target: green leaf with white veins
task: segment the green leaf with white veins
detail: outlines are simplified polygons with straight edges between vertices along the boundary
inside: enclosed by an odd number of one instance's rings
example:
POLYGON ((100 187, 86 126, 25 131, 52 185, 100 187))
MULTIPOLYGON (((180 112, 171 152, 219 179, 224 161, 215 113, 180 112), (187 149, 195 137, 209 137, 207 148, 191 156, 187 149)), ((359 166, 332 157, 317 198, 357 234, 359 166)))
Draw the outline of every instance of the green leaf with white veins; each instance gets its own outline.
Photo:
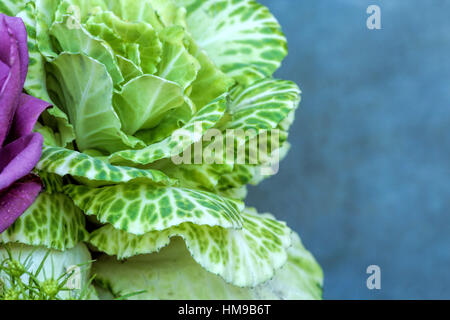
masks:
POLYGON ((116 52, 121 53, 126 52, 132 48, 136 48, 136 54, 132 60, 141 67, 145 74, 154 74, 157 70, 156 66, 160 62, 162 50, 160 41, 154 28, 147 23, 141 22, 131 22, 122 20, 113 13, 107 11, 92 15, 87 22, 87 27, 90 32, 96 35, 95 30, 101 30, 105 31, 105 28, 112 31, 115 36, 119 41, 110 44, 116 52))
POLYGON ((110 289, 115 296, 120 296, 135 292, 143 291, 145 292, 131 298, 146 300, 155 299, 206 300, 210 299, 229 300, 279 300, 321 299, 322 293, 323 274, 320 267, 312 256, 302 245, 297 235, 293 233, 292 238, 293 246, 287 250, 288 256, 287 263, 280 269, 275 272, 275 276, 270 280, 253 288, 242 288, 226 283, 222 278, 203 269, 191 256, 184 243, 181 239, 173 239, 170 245, 157 253, 133 257, 124 262, 118 261, 115 257, 105 256, 100 257, 93 265, 93 272, 97 275, 96 279, 97 283, 110 289))
POLYGON ((176 165, 170 162, 163 167, 163 171, 171 177, 180 180, 180 186, 198 189, 214 191, 221 177, 224 175, 232 173, 234 166, 227 164, 202 164, 198 165, 192 164, 186 164, 176 165))
MULTIPOLYGON (((264 172, 263 168, 268 168, 274 163, 261 163, 256 165, 244 164, 236 164, 231 172, 227 172, 221 175, 220 179, 217 185, 217 189, 225 191, 226 189, 233 188, 240 188, 248 184, 257 185, 262 181, 272 175, 264 175, 263 172, 264 172)), ((290 148, 290 144, 285 141, 277 151, 278 155, 278 159, 273 160, 281 162, 285 157, 290 148)))
POLYGON ((172 237, 181 236, 185 241, 187 247, 194 259, 204 268, 210 272, 221 276, 228 282, 241 287, 248 286, 253 287, 272 278, 276 269, 280 268, 286 261, 287 257, 286 250, 291 244, 291 231, 286 225, 271 218, 261 216, 254 212, 248 211, 241 214, 243 222, 241 229, 205 226, 191 223, 185 223, 160 231, 147 233, 142 236, 137 236, 121 231, 116 230, 110 225, 97 230, 92 234, 91 243, 104 252, 110 255, 117 255, 119 259, 128 258, 135 255, 146 254, 157 252, 169 243, 172 237))
POLYGON ((248 192, 248 190, 246 186, 241 186, 243 187, 233 188, 229 188, 222 190, 220 190, 218 191, 221 196, 229 198, 243 201, 246 199, 248 192))
POLYGON ((122 73, 123 78, 125 83, 131 80, 132 79, 143 75, 143 73, 140 67, 139 67, 134 63, 130 60, 126 58, 119 55, 116 56, 118 65, 122 73))
POLYGON ((49 89, 54 95, 58 95, 58 99, 61 103, 75 129, 77 146, 82 151, 89 149, 95 149, 100 151, 111 152, 138 146, 140 142, 135 138, 130 137, 122 133, 120 121, 113 108, 111 99, 113 88, 112 80, 104 65, 89 57, 83 55, 63 53, 49 64, 49 89))
POLYGON ((296 110, 299 104, 301 91, 296 84, 290 81, 280 80, 270 78, 258 81, 248 86, 239 86, 233 89, 231 96, 232 104, 231 102, 230 111, 232 115, 232 121, 225 126, 230 129, 240 129, 247 130, 251 129, 258 130, 270 130, 275 128, 294 111, 296 110))
POLYGON ((148 145, 150 145, 161 141, 168 137, 176 130, 180 128, 186 124, 191 118, 193 114, 193 109, 186 102, 183 106, 173 110, 167 113, 161 121, 159 125, 151 129, 143 130, 137 132, 134 136, 144 141, 148 145))
MULTIPOLYGON (((287 133, 282 129, 287 129, 289 125, 293 121, 294 113, 298 106, 300 101, 300 91, 297 85, 293 82, 269 78, 258 81, 249 86, 244 86, 240 85, 234 88, 231 93, 231 101, 228 111, 231 115, 231 121, 221 124, 220 128, 224 130, 233 129, 231 138, 235 141, 236 154, 245 147, 245 156, 252 154, 257 156, 250 162, 246 160, 245 164, 263 164, 264 160, 262 156, 265 151, 261 149, 261 143, 265 143, 267 147, 267 156, 270 156, 271 152, 286 144, 287 133)), ((243 177, 248 176, 239 174, 235 176, 240 180, 244 181, 243 177)), ((240 185, 248 183, 248 181, 240 185)), ((241 165, 245 163, 240 162, 241 165)))
MULTIPOLYGON (((133 22, 144 22, 150 25, 154 28, 159 31, 163 27, 158 17, 155 13, 153 6, 153 1, 145 0, 135 0, 131 1, 127 0, 99 0, 105 3, 106 7, 101 9, 111 11, 117 16, 126 21, 133 22)), ((89 2, 92 0, 84 0, 89 2)))
POLYGON ((62 21, 53 24, 50 30, 50 34, 56 39, 63 52, 75 54, 84 54, 92 58, 105 65, 115 84, 121 83, 124 79, 114 57, 114 53, 110 47, 103 40, 96 39, 85 30, 83 26, 79 26, 78 28, 69 27, 69 20, 74 18, 70 16, 64 16, 62 21))
POLYGON ((181 154, 187 148, 193 144, 201 140, 206 131, 216 125, 223 116, 227 107, 227 95, 223 95, 200 110, 181 128, 173 132, 172 135, 161 141, 139 150, 127 150, 116 152, 109 157, 111 163, 117 163, 128 162, 145 165, 152 163, 158 160, 169 158, 181 154))
POLYGON ((185 31, 181 26, 174 26, 176 27, 165 28, 159 35, 163 43, 163 51, 161 63, 158 67, 158 71, 157 75, 162 78, 178 83, 184 90, 195 80, 200 69, 200 64, 187 50, 184 45, 185 31))
POLYGON ((43 190, 45 190, 45 192, 49 194, 62 193, 63 191, 63 186, 64 184, 63 177, 52 173, 36 170, 36 172, 39 177, 41 181, 43 186, 43 190))
POLYGON ((243 84, 250 84, 256 80, 271 76, 277 70, 287 53, 287 42, 276 19, 272 15, 268 9, 253 0, 244 0, 240 1, 232 0, 217 1, 213 0, 176 0, 177 4, 186 8, 188 29, 200 47, 204 49, 212 60, 227 74, 243 84))
POLYGON ((192 84, 192 91, 190 97, 191 99, 199 109, 211 102, 213 100, 227 92, 236 83, 233 79, 229 77, 220 70, 208 56, 190 37, 186 35, 188 48, 191 55, 199 62, 201 67, 195 80, 192 84))
POLYGON ((266 284, 256 288, 255 292, 260 299, 270 299, 273 297, 283 300, 318 300, 322 299, 323 287, 323 280, 324 276, 321 268, 311 253, 305 249, 298 235, 295 233, 292 234, 292 246, 288 251, 288 262, 278 271, 273 279, 266 284))
POLYGON ((9 228, 4 232, 0 234, 0 243, 18 242, 23 244, 39 246, 44 246, 48 248, 59 250, 66 250, 72 248, 81 242, 87 240, 88 234, 85 228, 85 217, 79 209, 74 205, 72 200, 63 194, 55 193, 51 194, 47 193, 41 193, 31 207, 9 228))
POLYGON ((65 193, 73 199, 76 205, 88 215, 95 215, 101 223, 111 223, 115 228, 137 235, 141 235, 151 231, 159 231, 188 222, 201 225, 220 226, 224 228, 240 228, 242 224, 240 203, 210 193, 183 188, 169 187, 160 187, 146 183, 134 182, 99 188, 91 188, 84 186, 69 185, 65 186, 65 193))
POLYGON ((178 84, 156 76, 150 75, 143 75, 128 82, 122 89, 122 91, 114 94, 113 102, 116 111, 122 123, 124 132, 131 135, 142 129, 149 129, 155 126, 160 122, 162 117, 169 111, 184 105, 184 100, 183 89, 178 84))
POLYGON ((43 152, 40 160, 36 167, 39 170, 60 175, 61 176, 70 175, 77 178, 84 178, 93 181, 102 182, 105 184, 123 183, 138 179, 166 185, 174 185, 176 180, 171 179, 159 170, 131 168, 133 167, 114 166, 103 160, 89 156, 88 155, 64 148, 44 146, 43 152))

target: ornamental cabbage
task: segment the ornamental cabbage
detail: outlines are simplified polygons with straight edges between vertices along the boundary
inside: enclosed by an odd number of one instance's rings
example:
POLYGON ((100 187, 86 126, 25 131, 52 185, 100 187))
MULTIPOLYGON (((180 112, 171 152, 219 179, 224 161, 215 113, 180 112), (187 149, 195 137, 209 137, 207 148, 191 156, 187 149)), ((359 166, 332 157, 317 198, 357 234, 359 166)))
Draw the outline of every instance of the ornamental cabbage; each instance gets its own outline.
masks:
POLYGON ((193 285, 196 279, 192 274, 205 274, 200 283, 211 283, 214 292, 180 290, 178 298, 255 298, 262 297, 295 298, 320 298, 322 279, 320 267, 285 223, 245 207, 246 184, 260 182, 267 175, 265 167, 272 164, 272 154, 283 156, 288 149, 287 135, 300 99, 300 91, 295 83, 271 78, 287 53, 286 40, 277 21, 265 7, 252 0, 19 0, 0 0, 0 11, 23 18, 29 34, 30 66, 25 88, 28 93, 53 103, 53 107, 44 112, 35 130, 44 136, 44 151, 36 169, 44 183, 45 190, 26 214, 0 237, 1 242, 17 242, 68 251, 84 240, 103 255, 94 265, 97 284, 106 288, 115 296, 145 290, 144 299, 169 298, 177 285, 193 285), (243 148, 248 154, 265 148, 253 141, 269 136, 271 142, 254 162, 238 161, 238 157, 225 157, 226 152, 212 148, 211 130, 228 138, 234 131, 246 131, 244 136, 232 137, 231 150, 236 154, 243 148), (196 154, 212 150, 214 161, 195 161, 196 154), (85 215, 91 232, 87 233, 85 215), (135 274, 145 281, 136 281, 135 274), (125 264, 117 262, 128 258, 125 264))

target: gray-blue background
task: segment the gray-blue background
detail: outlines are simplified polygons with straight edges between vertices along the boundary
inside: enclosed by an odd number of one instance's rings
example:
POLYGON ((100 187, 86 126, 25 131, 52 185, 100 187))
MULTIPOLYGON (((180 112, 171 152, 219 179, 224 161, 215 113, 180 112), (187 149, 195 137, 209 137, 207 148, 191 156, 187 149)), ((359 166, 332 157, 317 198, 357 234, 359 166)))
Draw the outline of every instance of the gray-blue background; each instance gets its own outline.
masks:
POLYGON ((289 40, 290 54, 275 76, 296 81, 303 89, 303 99, 290 138, 293 147, 277 176, 250 190, 249 203, 262 211, 268 211, 287 221, 293 229, 299 232, 306 246, 314 253, 325 272, 325 299, 373 299, 450 298, 450 43, 450 0, 261 0, 279 19, 289 40), (380 265, 382 272, 382 289, 376 292, 366 289, 366 267, 372 264, 380 265), (371 3, 380 5, 382 12, 382 30, 369 31, 366 27, 366 9, 371 3))

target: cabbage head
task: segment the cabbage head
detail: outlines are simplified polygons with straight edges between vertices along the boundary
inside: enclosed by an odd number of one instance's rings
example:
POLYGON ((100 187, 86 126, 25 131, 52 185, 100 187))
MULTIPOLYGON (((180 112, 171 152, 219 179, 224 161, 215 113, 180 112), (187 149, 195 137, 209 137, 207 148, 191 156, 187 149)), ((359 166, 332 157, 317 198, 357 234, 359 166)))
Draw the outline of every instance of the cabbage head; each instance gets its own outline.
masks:
POLYGON ((45 190, 30 209, 9 229, 0 236, 0 242, 17 242, 64 251, 72 249, 80 242, 89 242, 90 248, 105 254, 94 267, 99 283, 117 295, 146 289, 145 299, 169 298, 177 283, 186 285, 177 298, 256 298, 260 297, 301 298, 321 298, 322 276, 320 267, 285 223, 245 207, 246 185, 258 183, 268 176, 262 168, 272 161, 270 155, 276 153, 282 158, 289 148, 287 135, 300 99, 300 91, 296 84, 271 77, 287 54, 287 44, 278 22, 265 7, 252 0, 0 0, 0 12, 21 17, 27 26, 30 63, 25 89, 29 94, 52 103, 53 107, 45 111, 35 129, 45 137, 44 150, 36 171, 44 182, 45 190), (234 157, 224 159, 224 152, 213 151, 215 162, 195 161, 195 151, 211 151, 214 141, 209 132, 213 129, 227 137, 232 131, 243 130, 245 135, 233 138, 232 150, 260 151, 261 145, 250 143, 265 135, 278 138, 266 150, 269 156, 260 156, 255 163, 241 163, 234 157), (213 286, 215 291, 186 290, 203 273, 197 285, 213 286), (175 158, 194 161, 176 163, 175 158), (127 258, 127 264, 118 263, 127 258))

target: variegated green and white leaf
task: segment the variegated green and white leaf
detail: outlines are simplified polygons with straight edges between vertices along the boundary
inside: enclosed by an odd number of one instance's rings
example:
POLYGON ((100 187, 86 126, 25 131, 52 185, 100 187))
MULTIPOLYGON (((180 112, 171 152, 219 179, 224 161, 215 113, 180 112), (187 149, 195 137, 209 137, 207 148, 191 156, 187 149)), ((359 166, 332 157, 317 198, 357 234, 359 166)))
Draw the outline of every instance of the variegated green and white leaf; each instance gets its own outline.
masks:
POLYGON ((229 188, 225 189, 221 189, 217 191, 219 195, 229 198, 243 201, 246 199, 248 192, 248 190, 246 186, 241 186, 243 187, 229 188))
POLYGON ((110 223, 91 233, 89 242, 100 252, 103 252, 111 256, 117 256, 120 260, 143 254, 159 252, 163 248, 170 244, 171 239, 169 230, 175 229, 178 227, 174 227, 161 231, 153 231, 140 236, 137 236, 121 230, 115 229, 110 223))
POLYGON ((79 243, 83 241, 87 240, 88 235, 85 229, 85 217, 82 213, 73 203, 71 199, 62 194, 55 193, 51 194, 47 193, 41 193, 31 207, 10 227, 0 235, 0 243, 18 242, 27 245, 44 246, 51 249, 62 250, 71 249, 79 243))
POLYGON ((232 91, 231 96, 232 101, 228 109, 230 120, 221 122, 218 126, 224 133, 222 140, 223 146, 215 156, 221 163, 260 166, 273 161, 272 157, 276 157, 275 152, 286 145, 287 135, 286 130, 292 122, 300 100, 300 91, 296 84, 289 81, 270 79, 266 79, 256 82, 248 87, 242 86, 235 87, 232 91), (230 146, 234 158, 228 158, 230 146), (235 141, 231 144, 227 141, 235 141))
POLYGON ((229 110, 232 114, 232 121, 225 126, 230 129, 257 130, 270 130, 276 128, 297 109, 300 101, 300 95, 301 91, 295 83, 288 81, 270 78, 258 81, 249 86, 239 86, 234 89, 231 94, 232 103, 229 110))
POLYGON ((128 150, 116 152, 110 156, 111 163, 115 163, 130 162, 138 164, 146 165, 162 159, 169 158, 178 155, 191 145, 201 140, 206 131, 216 125, 223 116, 227 107, 227 95, 223 95, 200 110, 181 128, 175 131, 172 135, 160 142, 151 145, 143 149, 137 150, 128 150))
POLYGON ((267 8, 252 0, 226 0, 222 1, 210 0, 175 0, 178 5, 186 7, 188 29, 201 48, 205 49, 211 59, 227 74, 243 84, 249 84, 256 80, 271 76, 277 70, 287 53, 287 43, 280 26, 267 8))
POLYGON ((140 235, 153 231, 159 231, 188 222, 200 225, 219 226, 225 228, 242 228, 242 219, 240 215, 241 205, 234 201, 210 193, 182 188, 168 187, 159 187, 144 183, 131 183, 99 188, 90 188, 85 186, 67 185, 64 190, 86 214, 96 216, 100 222, 112 224, 116 228, 136 235, 140 235))
POLYGON ((186 164, 176 165, 171 162, 161 169, 170 177, 180 180, 180 186, 191 188, 214 191, 223 175, 232 173, 234 166, 225 163, 223 164, 186 164))
POLYGON ((62 193, 64 184, 63 177, 59 175, 43 171, 36 170, 36 172, 40 179, 43 185, 45 192, 49 194, 60 193, 62 193))
POLYGON ((199 63, 201 67, 196 78, 192 84, 191 89, 190 97, 199 110, 213 100, 227 92, 235 84, 235 80, 221 71, 208 56, 205 51, 198 46, 193 39, 186 35, 189 47, 189 52, 199 63))
POLYGON ((286 250, 291 244, 290 237, 291 231, 286 225, 271 218, 267 218, 252 212, 244 212, 242 216, 242 229, 202 226, 191 223, 184 223, 166 230, 147 233, 142 236, 137 236, 115 229, 110 225, 96 231, 92 235, 91 242, 102 251, 112 255, 117 255, 119 259, 128 258, 135 255, 146 254, 157 252, 169 243, 171 237, 180 236, 185 240, 188 249, 195 260, 208 271, 221 276, 228 282, 241 287, 255 286, 272 278, 276 269, 280 268, 286 261, 286 250))
MULTIPOLYGON (((168 112, 161 121, 159 125, 151 129, 143 130, 137 132, 135 136, 143 141, 148 146, 162 141, 168 137, 173 134, 174 131, 181 128, 190 120, 192 116, 195 112, 193 108, 186 102, 182 107, 177 108, 168 112)), ((185 96, 186 100, 188 98, 185 96)))
POLYGON ((252 179, 255 174, 258 167, 249 165, 236 165, 231 173, 226 174, 221 177, 219 181, 218 189, 238 188, 242 186, 247 185, 252 179))
POLYGON ((122 296, 133 292, 146 291, 131 298, 144 300, 157 299, 204 300, 208 299, 231 300, 276 300, 321 299, 323 276, 320 267, 309 252, 302 245, 297 235, 293 233, 292 240, 293 246, 287 250, 288 254, 287 263, 277 271, 272 279, 254 288, 242 288, 226 283, 222 278, 203 269, 191 256, 182 240, 175 238, 168 247, 163 249, 158 253, 133 257, 125 262, 118 261, 115 257, 103 256, 93 265, 97 283, 111 290, 115 296, 122 296))
POLYGON ((276 273, 274 278, 265 284, 260 286, 255 289, 255 293, 262 299, 270 299, 273 297, 282 300, 318 300, 322 299, 323 287, 323 271, 311 253, 305 249, 298 235, 294 232, 292 235, 292 246, 288 251, 288 262, 276 273))
POLYGON ((176 184, 176 180, 171 179, 162 172, 157 170, 147 169, 139 169, 131 167, 115 166, 110 164, 105 160, 98 159, 79 152, 63 148, 45 146, 40 161, 37 165, 37 169, 43 171, 56 174, 60 176, 70 175, 74 177, 87 179, 91 181, 104 182, 105 184, 122 183, 129 182, 137 179, 141 179, 160 184, 168 185, 172 185, 176 184))
POLYGON ((290 145, 288 142, 284 142, 279 149, 276 150, 277 158, 273 157, 273 153, 267 160, 267 162, 263 162, 256 165, 246 164, 236 164, 231 172, 227 172, 220 176, 216 189, 222 193, 227 194, 227 190, 231 188, 238 190, 248 184, 257 185, 267 178, 276 173, 271 167, 274 165, 278 165, 286 156, 290 149, 290 145))
POLYGON ((283 121, 279 123, 278 127, 279 129, 288 133, 290 128, 295 120, 295 111, 297 110, 292 110, 289 114, 283 121))

